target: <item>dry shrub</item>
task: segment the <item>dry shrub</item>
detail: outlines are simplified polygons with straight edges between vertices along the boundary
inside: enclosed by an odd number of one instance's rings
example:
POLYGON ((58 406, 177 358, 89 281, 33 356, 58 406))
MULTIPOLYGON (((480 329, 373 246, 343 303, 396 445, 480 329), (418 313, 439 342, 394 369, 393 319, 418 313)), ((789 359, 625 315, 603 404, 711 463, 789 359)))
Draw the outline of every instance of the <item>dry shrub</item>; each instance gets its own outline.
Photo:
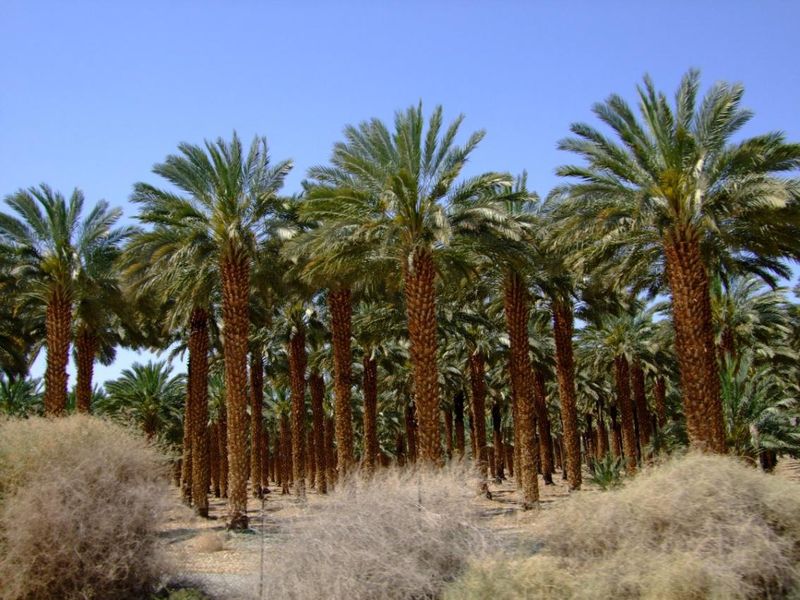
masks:
POLYGON ((0 599, 101 599, 145 597, 162 574, 157 535, 167 497, 164 459, 144 439, 118 425, 87 416, 60 418, 0 421, 0 591, 0 599))
POLYGON ((447 581, 451 581, 466 565, 469 558, 482 555, 488 546, 487 538, 475 525, 477 517, 470 509, 478 487, 465 467, 457 466, 434 472, 391 469, 379 472, 371 479, 354 479, 340 486, 322 506, 305 508, 292 524, 285 541, 268 549, 265 558, 265 598, 296 599, 403 599, 436 597, 447 581))
POLYGON ((196 551, 200 553, 212 553, 221 551, 225 549, 226 536, 221 533, 204 533, 197 536, 192 540, 191 547, 196 551))
POLYGON ((764 474, 725 456, 688 455, 644 472, 619 490, 605 493, 585 492, 542 514, 535 526, 535 536, 541 543, 541 552, 531 558, 497 559, 474 566, 447 591, 446 598, 491 598, 495 599, 542 598, 746 599, 791 596, 798 593, 800 549, 800 485, 764 474))

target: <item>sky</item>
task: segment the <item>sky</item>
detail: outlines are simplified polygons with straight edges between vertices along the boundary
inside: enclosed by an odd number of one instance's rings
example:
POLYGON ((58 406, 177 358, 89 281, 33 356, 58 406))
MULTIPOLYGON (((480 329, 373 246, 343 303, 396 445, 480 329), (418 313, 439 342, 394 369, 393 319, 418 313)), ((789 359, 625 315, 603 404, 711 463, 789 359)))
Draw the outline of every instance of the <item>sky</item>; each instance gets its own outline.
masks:
MULTIPOLYGON (((672 96, 682 75, 691 67, 700 68, 704 88, 718 80, 745 84, 745 104, 756 113, 743 135, 782 129, 791 141, 800 141, 800 70, 797 66, 800 1, 648 1, 482 2, 470 1, 288 2, 202 1, 58 2, 0 0, 0 196, 44 182, 65 193, 81 187, 89 203, 103 198, 122 209, 131 223, 136 213, 127 201, 135 181, 160 183, 150 170, 183 142, 198 143, 237 132, 245 139, 266 135, 274 159, 292 158, 295 166, 284 191, 296 192, 308 167, 326 162, 345 125, 376 117, 390 121, 395 111, 421 101, 426 112, 441 103, 449 120, 464 113, 463 135, 482 128, 488 132, 468 166, 469 173, 493 170, 528 173, 528 187, 544 195, 558 182, 553 170, 572 158, 555 147, 574 121, 594 123, 590 107, 615 92, 635 102, 636 86, 648 72, 659 89, 672 96)), ((134 361, 150 358, 121 350, 115 365, 95 368, 96 382, 114 378, 134 361)), ((43 373, 43 355, 33 369, 34 376, 43 373)))

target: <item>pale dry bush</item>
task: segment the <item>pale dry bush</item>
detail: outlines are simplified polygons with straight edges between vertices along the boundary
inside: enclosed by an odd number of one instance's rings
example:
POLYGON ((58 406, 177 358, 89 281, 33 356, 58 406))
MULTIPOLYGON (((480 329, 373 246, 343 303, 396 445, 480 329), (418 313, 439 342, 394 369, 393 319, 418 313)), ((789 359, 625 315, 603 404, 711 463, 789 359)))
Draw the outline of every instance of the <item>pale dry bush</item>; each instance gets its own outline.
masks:
POLYGON ((796 597, 800 580, 800 484, 764 474, 727 457, 690 454, 644 472, 620 490, 602 493, 584 492, 557 507, 543 512, 535 527, 535 536, 541 543, 540 553, 530 558, 497 557, 481 564, 475 563, 466 575, 448 589, 445 598, 537 599, 546 598, 738 599, 796 597))
POLYGON ((225 534, 219 533, 204 533, 195 537, 192 541, 191 547, 197 552, 202 553, 212 553, 222 551, 226 549, 225 546, 226 538, 225 534))
POLYGON ((267 549, 265 560, 265 598, 296 599, 343 599, 354 600, 379 598, 393 600, 436 597, 446 582, 451 581, 463 570, 469 559, 484 555, 490 546, 489 539, 476 525, 478 516, 472 508, 478 487, 466 465, 457 465, 438 471, 388 469, 377 473, 372 479, 355 478, 339 486, 323 504, 304 509, 288 529, 285 541, 267 549))
POLYGON ((8 420, 0 422, 0 600, 32 599, 106 599, 145 597, 161 577, 163 562, 159 552, 157 531, 167 504, 167 485, 164 458, 141 437, 118 425, 88 416, 73 416, 57 419, 8 420))

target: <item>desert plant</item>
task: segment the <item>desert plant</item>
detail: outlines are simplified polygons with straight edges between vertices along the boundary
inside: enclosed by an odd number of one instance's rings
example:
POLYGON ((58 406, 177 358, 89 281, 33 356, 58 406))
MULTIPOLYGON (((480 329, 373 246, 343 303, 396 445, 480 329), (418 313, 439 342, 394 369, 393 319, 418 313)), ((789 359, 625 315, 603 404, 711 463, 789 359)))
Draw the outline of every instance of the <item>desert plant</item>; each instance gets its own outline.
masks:
POLYGON ((144 438, 116 424, 87 416, 78 415, 58 420, 35 418, 0 421, 0 600, 65 598, 95 600, 144 597, 153 591, 161 576, 164 564, 159 551, 157 532, 166 503, 167 486, 163 458, 144 438))
POLYGON ((622 457, 614 457, 611 453, 607 453, 600 459, 596 459, 592 460, 592 469, 593 473, 590 480, 594 484, 598 486, 603 490, 608 490, 619 486, 622 482, 622 471, 624 466, 622 457))

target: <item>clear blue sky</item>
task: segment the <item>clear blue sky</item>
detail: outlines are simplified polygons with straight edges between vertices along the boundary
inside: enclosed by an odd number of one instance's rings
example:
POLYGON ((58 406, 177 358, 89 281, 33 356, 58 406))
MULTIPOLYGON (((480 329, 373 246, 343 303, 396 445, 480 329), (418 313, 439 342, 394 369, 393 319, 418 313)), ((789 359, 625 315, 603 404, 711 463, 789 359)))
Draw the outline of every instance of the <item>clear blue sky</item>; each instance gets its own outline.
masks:
MULTIPOLYGON (((127 202, 133 182, 153 179, 149 169, 184 141, 197 142, 237 131, 246 139, 257 133, 268 137, 274 158, 292 157, 297 165, 286 190, 296 192, 307 166, 325 162, 344 125, 375 116, 390 119, 394 111, 421 100, 428 107, 441 103, 449 115, 466 114, 465 130, 485 128, 489 134, 474 155, 470 170, 529 171, 529 186, 543 194, 557 182, 553 170, 569 158, 554 149, 572 121, 591 119, 590 105, 615 91, 631 98, 643 74, 650 73, 659 88, 671 94, 688 67, 701 68, 704 86, 720 79, 745 83, 745 102, 756 114, 745 134, 781 129, 793 140, 800 140, 800 71, 797 67, 800 3, 787 1, 541 2, 245 2, 241 1, 19 2, 0 0, 0 195, 44 181, 65 192, 80 186, 90 201, 103 198, 133 214, 127 202)), ((124 351, 115 366, 95 370, 99 382, 113 377, 136 357, 124 351)))

